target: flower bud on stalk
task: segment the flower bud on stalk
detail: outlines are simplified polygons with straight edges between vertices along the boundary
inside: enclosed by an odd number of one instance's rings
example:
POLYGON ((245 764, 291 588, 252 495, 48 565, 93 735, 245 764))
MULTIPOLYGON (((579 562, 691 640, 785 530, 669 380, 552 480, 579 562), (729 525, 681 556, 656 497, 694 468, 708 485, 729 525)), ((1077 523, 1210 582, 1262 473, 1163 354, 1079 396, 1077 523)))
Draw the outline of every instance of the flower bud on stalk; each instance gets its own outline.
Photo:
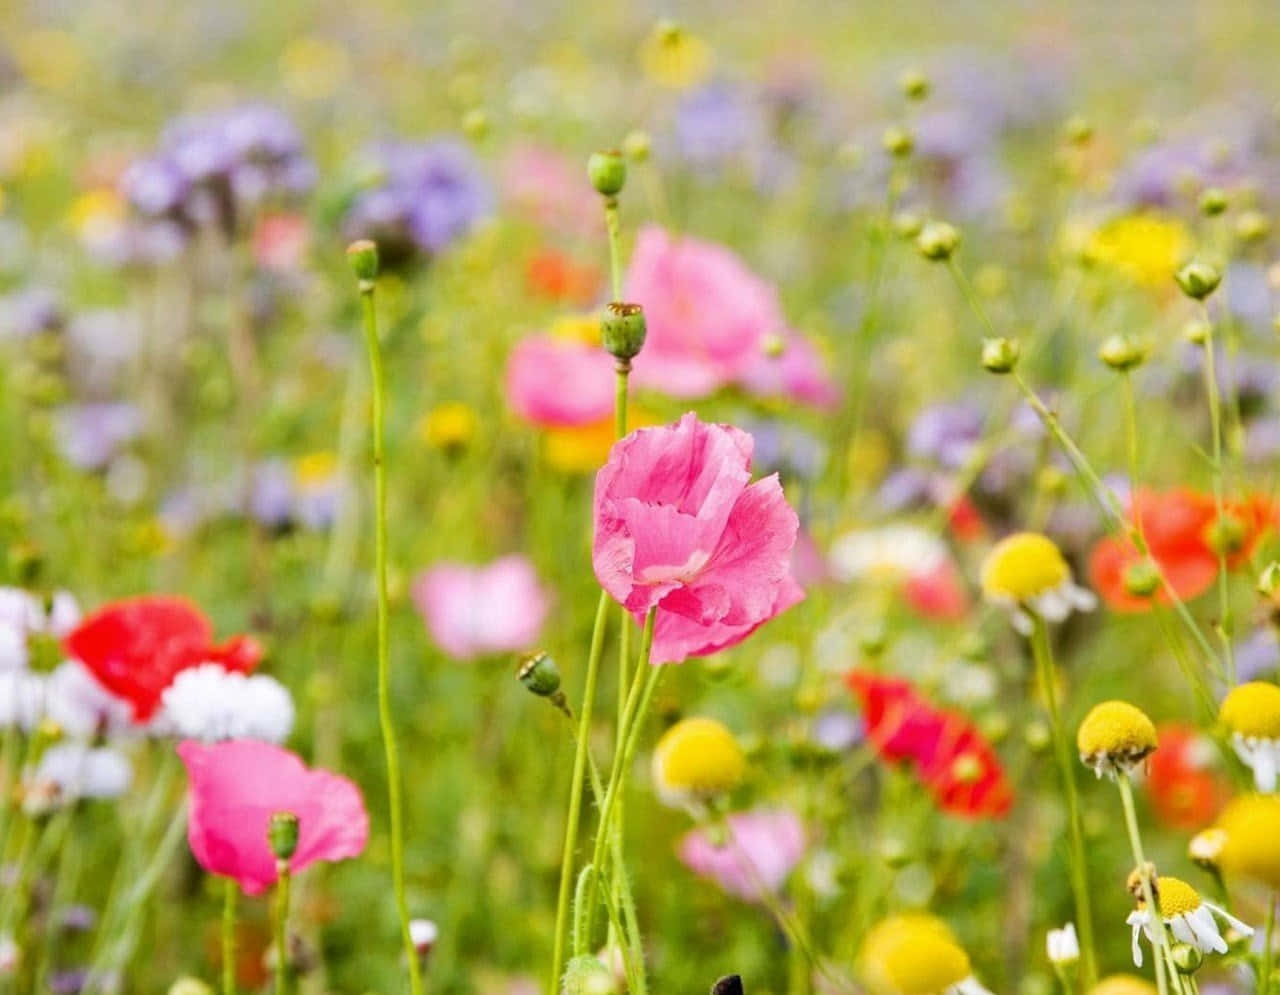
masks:
POLYGON ((640 304, 613 301, 606 305, 602 318, 601 327, 602 342, 606 351, 617 359, 619 371, 629 371, 631 360, 642 350, 647 334, 646 318, 640 304))
POLYGON ((1175 279, 1179 286, 1187 296, 1197 300, 1204 300, 1217 288, 1221 281, 1221 274, 1215 266, 1202 260, 1191 260, 1176 272, 1175 279))
POLYGON ((1225 191, 1217 187, 1210 187, 1203 191, 1199 200, 1199 208, 1202 214, 1210 217, 1219 215, 1225 212, 1228 206, 1228 199, 1225 191))
POLYGON ((902 93, 909 99, 919 101, 925 99, 931 91, 931 82, 927 75, 917 69, 909 69, 901 76, 899 83, 902 93))
POLYGON ((272 815, 269 822, 267 835, 270 848, 279 865, 287 866, 297 850, 300 824, 297 815, 291 812, 280 812, 272 815))
POLYGON ((366 238, 351 243, 346 250, 350 266, 359 283, 359 288, 362 293, 372 290, 379 271, 379 257, 376 243, 366 238))
POLYGON ((627 175, 626 161, 623 153, 616 149, 592 153, 588 160, 588 175, 593 188, 604 197, 611 198, 616 197, 624 187, 627 175))
POLYGON ((953 254, 961 241, 960 232, 953 226, 943 221, 930 221, 924 225, 916 240, 917 248, 924 257, 931 261, 947 261, 953 254))
POLYGON ((561 689, 561 677, 555 661, 546 652, 538 651, 521 659, 517 672, 517 678, 533 694, 546 698, 567 716, 573 717, 565 695, 561 689))
POLYGON ((1147 351, 1143 345, 1124 335, 1116 334, 1108 337, 1099 349, 1098 356, 1111 369, 1123 372, 1140 366, 1146 359, 1147 351))
POLYGON ((982 349, 982 364, 987 371, 996 374, 1007 374, 1015 370, 1020 354, 1020 344, 1015 340, 1002 337, 984 339, 982 349))

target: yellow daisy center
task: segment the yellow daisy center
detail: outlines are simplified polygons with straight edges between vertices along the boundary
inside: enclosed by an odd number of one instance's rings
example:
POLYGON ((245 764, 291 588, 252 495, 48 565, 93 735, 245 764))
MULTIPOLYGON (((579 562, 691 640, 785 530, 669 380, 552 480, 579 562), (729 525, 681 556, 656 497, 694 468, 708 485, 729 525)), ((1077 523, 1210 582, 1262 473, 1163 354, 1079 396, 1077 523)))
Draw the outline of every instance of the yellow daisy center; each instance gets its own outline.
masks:
POLYGON ((721 794, 737 786, 745 773, 746 761, 742 749, 730 730, 716 719, 698 717, 683 720, 668 730, 658 742, 654 755, 654 778, 664 790, 703 796, 721 794))
POLYGON ((443 403, 432 409, 422 420, 419 425, 420 436, 432 447, 440 449, 450 449, 465 446, 471 441, 475 434, 477 426, 477 417, 475 411, 468 405, 461 402, 454 401, 443 403))
POLYGON ((1156 995, 1157 989, 1152 984, 1137 976, 1125 974, 1119 974, 1106 977, 1099 981, 1090 991, 1087 995, 1156 995))
POLYGON ((1219 718, 1230 731, 1244 736, 1268 739, 1280 739, 1280 687, 1270 683, 1257 681, 1243 684, 1233 689, 1224 699, 1220 709, 1219 718))
POLYGON ((999 542, 988 554, 981 568, 981 585, 986 596, 1025 601, 1060 587, 1070 580, 1071 574, 1069 566, 1054 542, 1042 534, 1025 532, 1012 535, 999 542))
POLYGON ((1202 900, 1197 891, 1186 882, 1178 878, 1161 876, 1157 880, 1157 900, 1162 918, 1169 919, 1192 912, 1200 906, 1202 900))
POLYGON ((868 987, 877 995, 938 995, 972 974, 970 959, 944 922, 932 916, 915 914, 891 917, 882 921, 871 930, 864 942, 860 958, 861 972, 868 987))
POLYGON ((1238 797, 1229 804, 1218 817, 1216 828, 1224 831, 1225 837, 1219 856, 1219 864, 1226 874, 1247 877, 1280 891, 1280 796, 1255 794, 1238 797))
POLYGON ((1090 710, 1078 728, 1077 745, 1082 758, 1105 756, 1133 760, 1139 759, 1157 748, 1158 742, 1154 724, 1144 712, 1127 702, 1113 700, 1100 703, 1090 710))

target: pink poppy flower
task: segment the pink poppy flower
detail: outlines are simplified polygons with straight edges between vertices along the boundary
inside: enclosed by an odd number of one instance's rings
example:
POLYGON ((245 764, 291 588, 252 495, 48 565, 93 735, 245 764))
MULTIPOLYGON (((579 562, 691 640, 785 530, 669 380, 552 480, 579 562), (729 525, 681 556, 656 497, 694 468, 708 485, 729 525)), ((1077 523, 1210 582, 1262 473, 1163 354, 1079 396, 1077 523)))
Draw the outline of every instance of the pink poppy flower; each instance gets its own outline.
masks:
POLYGON ((709 830, 699 829, 688 832, 679 843, 678 854, 681 861, 697 874, 713 879, 727 892, 746 901, 759 902, 766 892, 778 892, 803 855, 806 843, 804 828, 799 819, 790 811, 760 809, 728 816, 721 840, 714 840, 709 830))
POLYGON ((774 354, 765 348, 739 378, 744 388, 751 393, 765 397, 784 398, 828 411, 839 405, 841 392, 827 370, 817 348, 807 337, 792 331, 784 338, 781 351, 774 354))
POLYGON ((647 328, 645 348, 634 361, 633 378, 637 384, 681 398, 701 398, 745 375, 761 358, 766 335, 784 332, 785 322, 775 289, 749 271, 737 256, 724 247, 687 237, 674 237, 654 225, 640 231, 626 279, 625 297, 644 306, 647 328))
POLYGON ((803 596, 789 569, 799 525, 797 515, 787 502, 776 474, 750 483, 753 438, 732 426, 703 423, 691 412, 674 425, 637 430, 615 444, 595 483, 593 565, 600 585, 640 621, 652 607, 660 608, 655 636, 654 663, 677 662, 734 645, 803 596))
POLYGON ((257 895, 277 881, 276 862, 268 843, 268 826, 272 815, 283 812, 295 814, 299 822, 298 846, 289 866, 295 874, 318 860, 337 861, 358 856, 365 848, 369 831, 368 816, 358 787, 348 779, 326 771, 309 769, 294 753, 261 741, 235 740, 207 746, 190 740, 176 747, 189 775, 189 845, 196 860, 206 871, 235 879, 246 894, 257 895))
POLYGON ((603 349, 581 341, 545 335, 527 337, 517 344, 509 358, 506 371, 506 392, 509 404, 520 417, 534 424, 549 428, 570 428, 591 424, 607 418, 613 413, 615 384, 614 361, 603 349))
POLYGON ((516 146, 506 158, 502 168, 501 181, 504 196, 517 213, 529 219, 541 228, 574 237, 603 237, 605 230, 599 195, 590 186, 586 171, 579 162, 572 162, 556 151, 537 145, 526 143, 516 146))
POLYGON ((465 660, 488 654, 526 650, 537 640, 550 605, 550 598, 540 584, 532 564, 522 555, 509 555, 482 567, 442 561, 418 576, 410 594, 434 641, 453 658, 465 660))

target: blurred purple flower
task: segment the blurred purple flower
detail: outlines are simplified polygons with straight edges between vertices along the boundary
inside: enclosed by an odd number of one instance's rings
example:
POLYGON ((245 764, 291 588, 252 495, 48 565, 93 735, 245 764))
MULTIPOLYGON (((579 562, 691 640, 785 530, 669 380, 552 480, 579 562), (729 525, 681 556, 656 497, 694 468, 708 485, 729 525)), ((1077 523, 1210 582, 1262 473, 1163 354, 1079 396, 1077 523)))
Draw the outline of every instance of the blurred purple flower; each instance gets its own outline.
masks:
POLYGON ((101 470, 106 468, 120 448, 137 438, 144 427, 141 413, 134 405, 124 402, 95 402, 64 407, 57 412, 55 423, 55 436, 60 450, 67 461, 81 470, 101 470))
POLYGON ((24 339, 42 332, 59 329, 65 320, 65 314, 58 296, 53 290, 43 287, 29 287, 0 297, 0 342, 24 339))

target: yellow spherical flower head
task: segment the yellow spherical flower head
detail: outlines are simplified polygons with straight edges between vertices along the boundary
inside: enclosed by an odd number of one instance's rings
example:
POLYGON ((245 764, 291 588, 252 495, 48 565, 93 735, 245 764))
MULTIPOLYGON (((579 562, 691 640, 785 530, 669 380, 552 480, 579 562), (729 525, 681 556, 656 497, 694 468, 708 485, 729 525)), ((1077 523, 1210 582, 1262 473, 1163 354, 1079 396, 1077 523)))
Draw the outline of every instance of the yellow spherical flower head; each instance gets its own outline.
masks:
POLYGON ((1225 834, 1217 861, 1223 873, 1230 877, 1241 877, 1261 884, 1280 893, 1280 797, 1273 795, 1245 795, 1230 802, 1218 817, 1215 828, 1225 834))
POLYGON ((869 990, 875 995, 950 995, 954 993, 977 995, 986 991, 973 977, 969 958, 946 924, 935 917, 924 914, 909 914, 886 918, 870 930, 863 943, 858 959, 858 973, 869 990))
POLYGON ((431 447, 451 453, 456 453, 466 448, 472 442, 477 430, 478 420, 474 409, 462 402, 450 401, 438 405, 422 417, 418 425, 418 435, 431 447))
POLYGON ((709 76, 712 60, 711 49, 704 41, 671 21, 660 21, 642 43, 639 54, 642 68, 649 78, 663 86, 675 89, 684 89, 695 86, 709 76))
POLYGON ((741 747, 729 729, 717 720, 695 716, 676 723, 660 738, 653 755, 653 777, 659 797, 666 804, 676 807, 699 804, 728 793, 740 783, 745 773, 746 761, 741 747))
POLYGON ((1094 770, 1098 778, 1105 774, 1114 779, 1120 773, 1129 773, 1158 747, 1158 739, 1154 725, 1148 716, 1134 705, 1113 699, 1094 706, 1081 723, 1077 732, 1077 746, 1082 762, 1094 770))
POLYGON ((1197 833, 1188 843, 1188 857, 1196 864, 1206 870, 1217 871, 1221 865, 1221 858, 1227 842, 1227 834, 1223 829, 1214 826, 1197 833))
POLYGON ((1103 978, 1089 991, 1087 995, 1157 995, 1157 988, 1149 982, 1139 976, 1124 974, 1116 974, 1103 978))
MULTIPOLYGON (((1228 953, 1228 944, 1222 934, 1215 916, 1243 937, 1252 936, 1253 929, 1217 906, 1204 900, 1192 886, 1178 878, 1161 876, 1154 880, 1155 898, 1161 920, 1171 931, 1175 940, 1190 945, 1202 953, 1228 953)), ((1143 959, 1140 938, 1144 932, 1153 945, 1159 942, 1155 918, 1140 898, 1139 907, 1130 914, 1126 921, 1132 927, 1132 953, 1135 966, 1142 967, 1143 959)))
POLYGON ((563 316, 554 320, 550 328, 550 334, 554 337, 574 341, 578 341, 591 345, 601 345, 601 317, 597 314, 578 314, 563 316))
POLYGON ((1151 213, 1139 213, 1113 218, 1094 231, 1086 246, 1085 257, 1091 262, 1112 270, 1124 278, 1138 285, 1154 289, 1164 289, 1171 285, 1174 273, 1189 252, 1190 240, 1185 226, 1177 219, 1151 213))
POLYGON ((1045 535, 1028 531, 1011 535, 997 543, 987 555, 981 567, 980 580, 984 595, 990 600, 1012 609, 1014 626, 1024 634, 1030 634, 1033 622, 1028 612, 1033 612, 1048 622, 1061 622, 1074 610, 1090 611, 1097 603, 1092 593, 1074 584, 1070 567, 1055 543, 1045 535))
POLYGON ((1237 686, 1225 697, 1220 708, 1219 719, 1231 734, 1233 747, 1240 758, 1253 771, 1257 790, 1265 792, 1275 791, 1280 763, 1280 687, 1266 682, 1256 681, 1237 686))

